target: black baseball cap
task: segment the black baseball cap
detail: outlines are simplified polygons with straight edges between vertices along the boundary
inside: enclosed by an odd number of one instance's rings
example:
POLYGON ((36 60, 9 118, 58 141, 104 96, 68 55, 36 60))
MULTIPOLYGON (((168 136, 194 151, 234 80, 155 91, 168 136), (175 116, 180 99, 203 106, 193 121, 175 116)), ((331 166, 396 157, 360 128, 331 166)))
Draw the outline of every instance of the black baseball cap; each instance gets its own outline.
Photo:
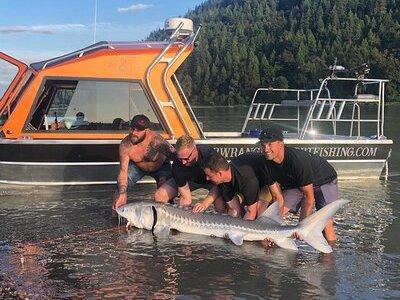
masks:
POLYGON ((132 119, 130 123, 130 125, 131 129, 142 130, 147 129, 145 128, 150 128, 151 123, 149 119, 144 115, 140 114, 142 115, 135 115, 132 119))
POLYGON ((271 128, 267 128, 260 133, 259 138, 260 141, 258 143, 265 143, 277 141, 283 141, 283 134, 281 130, 279 129, 271 128))

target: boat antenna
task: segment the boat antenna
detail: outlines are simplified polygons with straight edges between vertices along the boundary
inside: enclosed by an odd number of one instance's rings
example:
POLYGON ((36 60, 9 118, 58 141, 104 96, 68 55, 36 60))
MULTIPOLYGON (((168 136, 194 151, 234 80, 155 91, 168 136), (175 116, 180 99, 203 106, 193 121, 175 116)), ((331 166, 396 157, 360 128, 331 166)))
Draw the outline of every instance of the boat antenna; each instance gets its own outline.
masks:
POLYGON ((96 43, 96 37, 97 21, 97 0, 95 0, 94 16, 94 30, 93 43, 96 43))
POLYGON ((328 76, 331 78, 335 78, 337 72, 344 72, 345 70, 344 66, 338 65, 338 60, 336 56, 333 65, 330 65, 329 68, 329 72, 328 76))
POLYGON ((335 57, 333 65, 331 65, 329 69, 330 69, 331 72, 330 75, 331 78, 335 77, 335 72, 337 64, 337 57, 335 57))

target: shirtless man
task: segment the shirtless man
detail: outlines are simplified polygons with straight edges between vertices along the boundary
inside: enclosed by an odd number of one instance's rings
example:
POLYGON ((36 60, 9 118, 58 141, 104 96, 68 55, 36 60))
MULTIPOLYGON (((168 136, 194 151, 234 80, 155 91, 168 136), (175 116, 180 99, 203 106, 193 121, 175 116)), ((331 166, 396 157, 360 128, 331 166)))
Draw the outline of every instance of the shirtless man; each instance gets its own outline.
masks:
POLYGON ((113 210, 127 203, 127 194, 128 184, 130 188, 145 175, 153 177, 156 181, 158 187, 162 185, 171 175, 171 166, 168 158, 174 153, 174 148, 157 133, 150 129, 151 122, 145 115, 135 115, 130 124, 131 130, 130 134, 123 139, 120 144, 119 149, 120 171, 117 179, 118 187, 113 205, 113 210))

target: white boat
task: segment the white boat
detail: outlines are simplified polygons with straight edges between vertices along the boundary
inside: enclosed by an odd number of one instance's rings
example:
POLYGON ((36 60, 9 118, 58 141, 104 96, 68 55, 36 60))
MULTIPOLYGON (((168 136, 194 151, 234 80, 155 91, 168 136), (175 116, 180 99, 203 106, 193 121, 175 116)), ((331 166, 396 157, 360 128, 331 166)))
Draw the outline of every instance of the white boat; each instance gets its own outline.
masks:
POLYGON ((385 79, 366 79, 362 74, 354 78, 340 77, 334 71, 322 81, 318 89, 304 90, 260 88, 255 92, 241 132, 204 132, 193 111, 187 98, 174 73, 195 48, 194 43, 199 31, 194 32, 192 23, 189 19, 176 18, 166 21, 166 28, 170 35, 169 41, 159 42, 101 42, 69 54, 28 66, 22 62, 0 52, 0 59, 16 68, 15 76, 0 101, 0 183, 30 185, 68 185, 115 184, 119 166, 118 157, 118 148, 120 141, 128 132, 128 122, 135 115, 141 113, 149 117, 156 130, 172 143, 183 134, 189 134, 195 138, 197 143, 210 145, 229 159, 245 152, 260 150, 256 144, 258 129, 265 126, 280 126, 285 129, 285 143, 326 157, 336 168, 340 178, 368 177, 379 178, 387 162, 393 141, 384 137, 385 79), (353 85, 351 96, 346 99, 341 91, 335 96, 334 84, 353 85), (84 112, 84 124, 74 125, 76 115, 84 112), (374 115, 364 115, 366 109, 374 115), (281 96, 272 97, 276 93, 281 96))

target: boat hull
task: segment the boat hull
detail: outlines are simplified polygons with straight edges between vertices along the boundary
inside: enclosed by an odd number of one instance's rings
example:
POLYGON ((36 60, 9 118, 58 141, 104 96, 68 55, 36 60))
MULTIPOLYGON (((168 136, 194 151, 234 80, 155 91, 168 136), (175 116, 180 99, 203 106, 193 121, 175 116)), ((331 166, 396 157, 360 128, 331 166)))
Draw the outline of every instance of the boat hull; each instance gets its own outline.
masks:
MULTIPOLYGON (((66 185, 115 184, 119 168, 118 155, 119 140, 79 140, 12 140, 2 139, 0 143, 0 183, 30 185, 66 185)), ((338 173, 339 178, 379 178, 390 154, 392 144, 392 140, 351 140, 347 141, 333 140, 309 140, 287 139, 285 144, 323 156, 334 166, 338 173)), ((208 144, 229 159, 247 152, 259 152, 260 150, 254 138, 213 138, 197 141, 201 144, 208 144)))

